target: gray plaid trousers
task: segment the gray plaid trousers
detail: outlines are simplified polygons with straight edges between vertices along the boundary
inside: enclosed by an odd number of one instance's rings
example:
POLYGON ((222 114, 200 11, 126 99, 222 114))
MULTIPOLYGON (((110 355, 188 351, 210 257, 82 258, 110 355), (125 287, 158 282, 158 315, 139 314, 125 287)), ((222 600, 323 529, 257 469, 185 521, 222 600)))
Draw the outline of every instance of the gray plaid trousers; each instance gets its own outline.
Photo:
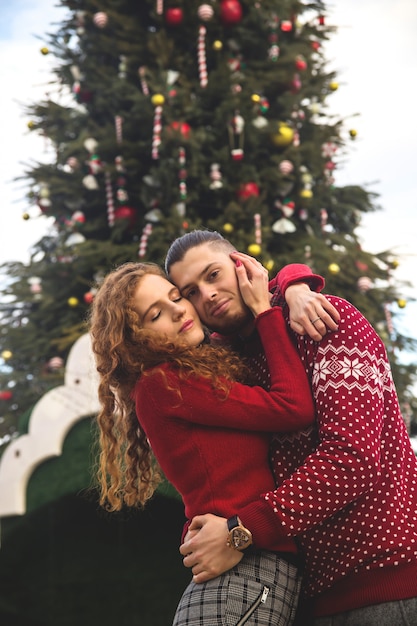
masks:
POLYGON ((179 603, 172 626, 291 626, 294 620, 301 586, 301 575, 295 565, 288 562, 276 553, 267 551, 254 551, 244 556, 238 565, 224 574, 206 583, 198 584, 191 582, 186 589, 179 603))

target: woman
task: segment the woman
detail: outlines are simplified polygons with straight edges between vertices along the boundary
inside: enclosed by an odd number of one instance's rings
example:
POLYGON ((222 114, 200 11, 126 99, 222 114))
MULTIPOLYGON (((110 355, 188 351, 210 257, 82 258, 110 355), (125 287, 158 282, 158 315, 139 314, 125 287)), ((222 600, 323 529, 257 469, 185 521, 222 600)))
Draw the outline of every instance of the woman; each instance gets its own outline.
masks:
POLYGON ((232 570, 208 583, 188 586, 177 609, 174 625, 234 624, 287 625, 293 621, 301 581, 295 560, 297 547, 291 539, 262 551, 254 549, 243 556, 245 547, 251 543, 250 531, 240 528, 235 512, 260 493, 275 487, 268 460, 269 434, 274 431, 298 430, 313 422, 314 409, 304 368, 285 330, 285 323, 279 307, 270 308, 267 275, 250 281, 240 260, 236 265, 236 273, 243 299, 255 318, 255 323, 264 345, 272 380, 270 392, 243 384, 246 374, 242 362, 226 349, 212 346, 194 308, 166 278, 161 269, 154 264, 128 263, 111 272, 105 279, 94 300, 91 317, 92 344, 100 377, 99 394, 101 408, 98 418, 101 451, 100 470, 101 504, 118 511, 124 506, 143 505, 152 496, 163 473, 182 495, 188 520, 203 510, 230 518, 229 532, 225 527, 225 541, 229 540, 232 570))

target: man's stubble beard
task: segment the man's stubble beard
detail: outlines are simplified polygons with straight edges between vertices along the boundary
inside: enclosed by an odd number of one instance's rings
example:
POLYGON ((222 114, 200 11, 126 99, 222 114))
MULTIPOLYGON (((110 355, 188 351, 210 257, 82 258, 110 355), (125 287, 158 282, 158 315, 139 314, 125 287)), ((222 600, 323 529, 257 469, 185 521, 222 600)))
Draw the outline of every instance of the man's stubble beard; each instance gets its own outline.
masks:
POLYGON ((249 309, 245 309, 236 314, 232 317, 228 317, 224 319, 219 320, 218 323, 212 323, 207 325, 211 332, 216 332, 226 336, 239 334, 246 330, 250 326, 252 325, 254 318, 249 309))

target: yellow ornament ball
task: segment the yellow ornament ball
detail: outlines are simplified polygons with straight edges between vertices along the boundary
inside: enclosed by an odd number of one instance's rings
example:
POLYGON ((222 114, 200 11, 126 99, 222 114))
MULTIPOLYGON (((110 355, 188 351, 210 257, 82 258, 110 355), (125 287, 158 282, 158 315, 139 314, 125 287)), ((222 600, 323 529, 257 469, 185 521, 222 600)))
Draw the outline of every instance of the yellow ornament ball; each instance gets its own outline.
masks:
POLYGON ((13 355, 11 351, 9 350, 5 350, 1 353, 1 357, 6 361, 11 358, 12 358, 13 355))
POLYGON ((310 199, 313 197, 313 193, 311 189, 302 189, 299 194, 301 198, 306 199, 310 199))
POLYGON ((41 48, 40 51, 42 55, 47 55, 49 53, 49 49, 45 46, 41 48))
POLYGON ((67 302, 70 307, 74 307, 78 306, 79 302, 78 298, 74 297, 69 297, 71 298, 68 298, 67 302))
POLYGON ((223 46, 223 43, 219 40, 215 40, 213 44, 213 48, 215 51, 219 51, 222 50, 223 46))
POLYGON ((35 128, 35 124, 31 119, 27 124, 27 125, 30 131, 31 130, 34 128, 35 128))
POLYGON ((228 234, 233 232, 234 229, 232 224, 230 223, 225 223, 223 226, 223 231, 228 234))
POLYGON ((340 266, 336 263, 331 263, 328 267, 329 272, 334 275, 339 273, 340 271, 340 266))
POLYGON ((252 102, 257 103, 259 103, 261 99, 260 95, 255 93, 256 94, 252 94, 251 98, 252 102))
POLYGON ((407 301, 404 299, 398 299, 397 302, 398 307, 401 308, 401 309, 406 307, 407 301))
POLYGON ((396 259, 392 261, 392 265, 393 269, 396 269, 399 265, 399 261, 396 259))
POLYGON ((30 219, 30 215, 26 212, 25 213, 24 212, 22 216, 23 220, 25 220, 26 221, 30 219))
POLYGON ((357 135, 357 131, 354 129, 350 129, 349 132, 350 136, 352 139, 356 138, 357 135))
POLYGON ((336 91, 338 89, 339 85, 336 81, 332 81, 329 85, 330 90, 332 91, 336 91))
POLYGON ((161 94, 154 94, 151 99, 152 104, 155 106, 161 106, 163 105, 165 101, 165 97, 161 94))
POLYGON ((274 267, 274 261, 271 259, 269 259, 265 264, 264 263, 265 267, 268 271, 269 273, 274 267))
POLYGON ((248 253, 253 256, 259 256, 261 253, 262 249, 260 245, 255 243, 248 245, 248 253))
POLYGON ((271 139, 274 144, 279 147, 285 147, 291 144, 294 138, 294 131, 291 127, 284 123, 279 123, 278 128, 278 133, 272 135, 271 139))

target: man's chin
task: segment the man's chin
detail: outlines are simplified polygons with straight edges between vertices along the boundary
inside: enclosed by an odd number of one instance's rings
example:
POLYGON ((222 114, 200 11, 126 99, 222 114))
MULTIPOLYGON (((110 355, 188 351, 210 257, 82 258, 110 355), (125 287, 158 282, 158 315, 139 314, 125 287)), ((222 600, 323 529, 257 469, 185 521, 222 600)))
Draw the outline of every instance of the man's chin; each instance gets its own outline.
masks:
POLYGON ((223 335, 245 334, 245 331, 252 326, 254 319, 250 312, 247 314, 243 314, 232 317, 227 317, 211 320, 207 325, 212 332, 216 332, 223 335))

